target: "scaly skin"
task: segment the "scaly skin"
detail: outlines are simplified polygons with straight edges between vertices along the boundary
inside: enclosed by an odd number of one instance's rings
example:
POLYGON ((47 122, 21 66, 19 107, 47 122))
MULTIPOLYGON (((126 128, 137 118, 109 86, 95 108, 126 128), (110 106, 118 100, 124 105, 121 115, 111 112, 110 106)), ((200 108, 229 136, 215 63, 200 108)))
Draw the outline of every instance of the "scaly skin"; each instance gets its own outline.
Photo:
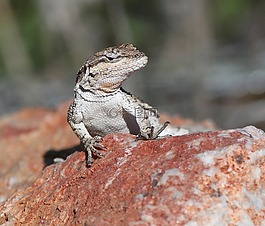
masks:
POLYGON ((122 83, 134 72, 140 69, 146 65, 148 60, 146 55, 131 44, 123 44, 119 46, 110 47, 93 55, 86 61, 77 74, 76 82, 74 90, 74 100, 68 111, 68 122, 73 130, 85 147, 87 151, 87 163, 89 166, 93 163, 92 153, 102 156, 101 152, 98 149, 104 148, 100 142, 103 137, 111 133, 130 133, 136 135, 141 139, 156 139, 161 132, 165 129, 169 122, 166 122, 163 126, 159 122, 159 116, 157 111, 149 105, 141 101, 137 98, 121 88, 122 83))

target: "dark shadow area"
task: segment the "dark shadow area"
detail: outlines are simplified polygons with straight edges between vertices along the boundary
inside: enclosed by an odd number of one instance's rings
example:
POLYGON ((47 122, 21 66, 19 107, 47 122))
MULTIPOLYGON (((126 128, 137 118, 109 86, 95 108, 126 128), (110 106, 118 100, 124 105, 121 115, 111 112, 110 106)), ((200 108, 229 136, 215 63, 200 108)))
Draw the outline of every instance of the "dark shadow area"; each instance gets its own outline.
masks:
POLYGON ((43 156, 44 160, 44 168, 54 163, 54 159, 56 158, 60 158, 65 160, 67 157, 77 151, 83 151, 84 149, 82 145, 80 144, 81 145, 77 145, 70 148, 59 150, 50 150, 46 152, 43 156))

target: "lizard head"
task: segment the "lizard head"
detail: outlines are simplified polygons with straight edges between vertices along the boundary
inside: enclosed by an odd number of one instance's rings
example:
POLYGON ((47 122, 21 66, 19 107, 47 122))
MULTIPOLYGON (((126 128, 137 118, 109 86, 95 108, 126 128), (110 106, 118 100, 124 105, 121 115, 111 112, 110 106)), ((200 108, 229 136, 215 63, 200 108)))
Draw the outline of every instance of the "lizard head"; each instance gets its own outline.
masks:
POLYGON ((84 91, 102 91, 108 93, 114 92, 121 87, 123 81, 125 81, 133 72, 138 70, 146 65, 148 60, 147 56, 142 52, 139 51, 136 47, 131 44, 121 44, 123 45, 106 48, 105 50, 96 53, 89 58, 81 68, 77 74, 76 84, 76 88, 80 88, 84 91))

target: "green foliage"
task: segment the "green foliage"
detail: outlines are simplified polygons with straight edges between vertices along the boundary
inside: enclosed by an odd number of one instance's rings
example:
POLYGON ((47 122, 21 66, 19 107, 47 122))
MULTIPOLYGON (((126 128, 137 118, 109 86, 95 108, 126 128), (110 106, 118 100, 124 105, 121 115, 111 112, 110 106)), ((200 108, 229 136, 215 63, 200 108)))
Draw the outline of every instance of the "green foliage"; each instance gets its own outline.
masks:
POLYGON ((6 69, 5 64, 4 64, 2 55, 0 53, 0 79, 1 77, 1 76, 5 76, 6 74, 6 69))
POLYGON ((164 13, 162 8, 161 1, 157 0, 144 0, 146 1, 138 0, 129 0, 124 2, 127 10, 127 11, 131 27, 133 29, 134 37, 137 43, 139 43, 139 47, 141 47, 141 43, 144 40, 149 40, 148 45, 155 45, 163 41, 162 39, 166 37, 162 34, 164 34, 167 27, 165 23, 166 21, 164 13))
POLYGON ((242 25, 249 9, 250 4, 252 0, 216 0, 214 1, 208 1, 210 2, 212 6, 212 10, 213 28, 214 28, 216 32, 216 36, 224 40, 228 40, 236 38, 237 35, 241 34, 238 32, 242 25))
POLYGON ((24 43, 31 58, 32 62, 33 69, 37 71, 45 66, 45 58, 43 41, 43 32, 41 24, 41 20, 35 0, 26 0, 28 1, 20 0, 10 0, 11 4, 16 20, 18 27, 23 39, 24 43))
MULTIPOLYGON (((12 12, 16 19, 17 26, 21 34, 25 46, 32 62, 32 68, 36 71, 40 71, 51 64, 55 59, 59 61, 66 61, 68 65, 73 61, 71 54, 69 54, 69 47, 59 29, 58 32, 50 29, 46 27, 43 21, 39 10, 41 6, 35 0, 10 0, 10 4, 12 8, 12 12)), ((170 35, 168 23, 178 23, 178 21, 168 21, 165 8, 163 8, 165 4, 162 0, 136 0, 116 1, 112 0, 110 4, 121 3, 126 15, 126 17, 133 40, 138 47, 144 50, 144 44, 155 46, 163 42, 168 39, 167 35, 170 35)), ((230 42, 239 39, 249 19, 249 14, 257 12, 263 14, 262 7, 265 5, 264 0, 211 0, 207 2, 211 18, 213 33, 218 40, 230 42)), ((92 31, 101 35, 97 35, 105 45, 111 45, 115 43, 115 29, 111 23, 111 16, 108 11, 109 2, 103 1, 94 1, 86 4, 83 2, 83 10, 79 16, 80 20, 83 20, 92 31)), ((0 56, 1 71, 4 71, 5 66, 0 56)), ((72 31, 75 32, 75 27, 72 31)))

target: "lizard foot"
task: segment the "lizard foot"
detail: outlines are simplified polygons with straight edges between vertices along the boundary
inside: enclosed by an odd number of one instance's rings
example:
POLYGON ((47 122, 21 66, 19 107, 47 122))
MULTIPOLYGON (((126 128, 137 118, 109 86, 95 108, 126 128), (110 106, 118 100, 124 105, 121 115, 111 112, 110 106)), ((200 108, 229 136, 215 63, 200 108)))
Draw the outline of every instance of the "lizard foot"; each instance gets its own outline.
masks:
POLYGON ((141 131, 140 134, 137 135, 137 139, 140 140, 140 139, 147 140, 157 139, 159 135, 170 123, 171 122, 167 121, 161 126, 161 128, 157 129, 159 130, 155 132, 153 126, 147 128, 146 131, 145 133, 145 131, 141 131))
POLYGON ((100 158, 104 156, 103 152, 102 152, 97 149, 106 150, 106 148, 100 143, 102 140, 103 139, 99 136, 95 136, 95 137, 88 139, 84 145, 87 152, 87 166, 91 166, 93 162, 93 159, 92 154, 93 154, 100 158))

